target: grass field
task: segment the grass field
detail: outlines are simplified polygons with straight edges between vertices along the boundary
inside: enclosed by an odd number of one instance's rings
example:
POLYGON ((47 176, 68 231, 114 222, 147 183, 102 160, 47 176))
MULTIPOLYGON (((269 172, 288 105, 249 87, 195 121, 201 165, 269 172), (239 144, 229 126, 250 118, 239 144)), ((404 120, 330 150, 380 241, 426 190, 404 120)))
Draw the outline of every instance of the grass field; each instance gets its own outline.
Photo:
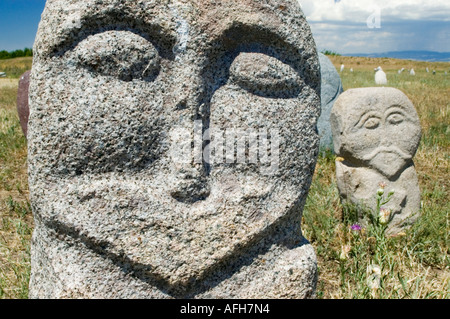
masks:
POLYGON ((0 60, 0 72, 7 72, 7 78, 0 78, 0 298, 27 298, 28 292, 28 283, 30 271, 30 242, 33 225, 32 217, 28 199, 28 190, 26 160, 27 153, 26 142, 20 127, 16 107, 18 79, 21 74, 31 68, 31 58, 17 58, 8 60, 0 60))
MULTIPOLYGON (((419 114, 423 131, 422 141, 415 159, 423 201, 422 217, 413 227, 400 236, 388 237, 372 226, 355 233, 349 227, 354 222, 349 216, 347 208, 341 205, 336 186, 334 155, 328 154, 319 158, 314 178, 304 211, 303 226, 304 233, 314 246, 318 257, 319 269, 318 298, 450 298, 449 234, 450 230, 449 180, 450 148, 450 77, 443 72, 450 72, 450 63, 431 63, 389 59, 380 59, 331 56, 332 61, 337 68, 343 63, 346 67, 341 76, 345 89, 374 86, 374 68, 380 65, 387 74, 390 86, 400 89, 411 99, 419 114), (416 76, 411 76, 408 72, 396 73, 401 68, 415 68, 416 76), (425 71, 426 67, 436 71, 436 75, 425 71)), ((28 189, 26 171, 26 141, 22 134, 16 110, 16 100, 18 76, 31 67, 31 58, 19 58, 0 61, 0 72, 6 72, 9 77, 0 79, 0 298, 27 298, 30 269, 29 249, 33 223, 28 197, 28 189)))

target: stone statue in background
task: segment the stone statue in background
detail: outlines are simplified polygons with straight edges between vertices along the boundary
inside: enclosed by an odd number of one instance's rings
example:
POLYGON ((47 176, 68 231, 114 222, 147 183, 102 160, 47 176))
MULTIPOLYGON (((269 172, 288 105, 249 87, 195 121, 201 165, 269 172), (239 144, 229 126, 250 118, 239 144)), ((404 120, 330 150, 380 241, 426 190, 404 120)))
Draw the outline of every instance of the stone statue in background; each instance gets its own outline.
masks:
POLYGON ((30 93, 30 114, 28 138, 30 195, 35 221, 31 256, 30 298, 308 298, 314 296, 317 272, 315 252, 301 233, 302 210, 313 175, 319 147, 316 125, 320 110, 320 73, 316 47, 309 27, 297 1, 250 1, 232 0, 220 1, 90 0, 78 1, 48 0, 36 38, 30 93), (226 133, 242 130, 241 139, 226 133), (235 143, 238 155, 246 160, 235 160, 235 143))
POLYGON ((321 68, 321 114, 318 120, 317 126, 320 138, 320 151, 330 150, 333 151, 333 144, 330 120, 330 116, 333 105, 343 90, 342 82, 338 72, 330 60, 326 55, 319 53, 319 60, 321 68))
POLYGON ((386 189, 386 194, 394 190, 394 195, 383 209, 390 212, 390 221, 387 232, 391 234, 398 233, 417 219, 420 209, 420 192, 413 160, 421 139, 421 128, 418 115, 413 105, 403 92, 397 89, 391 88, 361 88, 347 91, 340 96, 332 109, 331 120, 335 154, 344 159, 336 162, 336 172, 339 191, 343 200, 373 211, 376 207, 375 197, 380 184, 386 189))
POLYGON ((23 133, 27 138, 27 129, 29 114, 29 104, 28 100, 29 94, 29 89, 30 75, 31 71, 27 71, 23 74, 22 74, 19 80, 17 99, 17 109, 19 117, 21 128, 23 133))

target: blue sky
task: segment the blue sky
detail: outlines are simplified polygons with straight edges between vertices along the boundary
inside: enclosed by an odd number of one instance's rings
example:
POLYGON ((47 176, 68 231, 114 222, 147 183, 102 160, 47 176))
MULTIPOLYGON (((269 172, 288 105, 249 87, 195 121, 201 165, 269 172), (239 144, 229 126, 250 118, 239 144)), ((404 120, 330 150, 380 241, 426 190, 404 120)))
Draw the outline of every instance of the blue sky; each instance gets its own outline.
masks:
MULTIPOLYGON (((450 0, 302 0, 298 0, 302 7, 311 26, 319 50, 331 50, 342 54, 355 53, 377 53, 389 51, 418 50, 450 52, 450 0), (367 23, 370 17, 371 24, 371 29, 367 23)), ((46 0, 0 0, 0 50, 10 51, 27 47, 32 47, 36 33, 41 14, 45 5, 46 0)))
POLYGON ((31 48, 34 42, 35 37, 40 19, 40 17, 45 5, 46 0, 0 0, 0 51, 3 50, 11 51, 27 47, 31 48))

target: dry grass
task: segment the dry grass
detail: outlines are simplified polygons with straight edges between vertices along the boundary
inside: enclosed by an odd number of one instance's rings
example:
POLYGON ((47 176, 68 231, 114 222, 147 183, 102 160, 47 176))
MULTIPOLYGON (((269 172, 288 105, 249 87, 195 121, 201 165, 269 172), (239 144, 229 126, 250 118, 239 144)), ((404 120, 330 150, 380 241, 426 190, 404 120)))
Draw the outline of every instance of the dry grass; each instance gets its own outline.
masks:
MULTIPOLYGON (((28 201, 28 189, 26 165, 26 142, 20 127, 16 106, 18 79, 0 79, 0 298, 26 298, 28 291, 27 287, 29 276, 29 254, 31 234, 33 222, 28 201)), ((20 64, 25 63, 20 59, 20 64)))
POLYGON ((0 72, 4 72, 7 74, 8 78, 12 78, 16 79, 20 77, 26 70, 30 70, 31 68, 32 62, 32 58, 30 57, 22 57, 24 58, 20 58, 10 59, 0 60, 0 72))

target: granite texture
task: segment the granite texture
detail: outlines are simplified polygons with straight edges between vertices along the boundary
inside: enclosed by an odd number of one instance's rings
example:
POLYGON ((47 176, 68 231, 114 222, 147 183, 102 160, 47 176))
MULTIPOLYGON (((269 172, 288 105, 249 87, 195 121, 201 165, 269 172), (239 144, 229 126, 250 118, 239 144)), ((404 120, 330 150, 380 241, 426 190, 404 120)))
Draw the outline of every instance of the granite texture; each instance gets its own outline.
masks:
MULTIPOLYGON (((389 192, 394 191, 392 198, 383 208, 391 212, 387 231, 388 235, 399 233, 416 221, 420 214, 420 192, 417 175, 414 166, 413 159, 421 139, 421 128, 418 115, 413 105, 404 93, 394 88, 362 88, 348 90, 339 97, 332 110, 331 123, 333 132, 334 150, 339 158, 336 162, 336 174, 339 191, 343 200, 358 206, 362 209, 369 209, 376 215, 376 194, 382 184, 384 188, 384 195, 386 199, 389 192)), ((363 215, 360 222, 365 222, 363 215)))
POLYGON ((319 146, 316 124, 320 111, 320 72, 316 47, 309 27, 297 1, 194 1, 48 0, 40 24, 34 47, 34 58, 30 89, 30 115, 28 137, 30 198, 36 225, 32 242, 30 298, 314 298, 317 275, 316 257, 313 248, 301 234, 302 210, 314 172, 319 146), (177 152, 195 145, 195 123, 201 123, 200 132, 237 129, 267 131, 269 139, 279 135, 278 157, 275 170, 263 170, 264 161, 247 162, 175 160, 177 152))
POLYGON ((317 126, 320 139, 320 147, 321 151, 333 151, 333 144, 330 120, 330 116, 332 108, 339 95, 344 91, 343 88, 341 79, 336 69, 330 60, 326 55, 319 53, 319 59, 321 70, 321 114, 318 120, 317 126))

